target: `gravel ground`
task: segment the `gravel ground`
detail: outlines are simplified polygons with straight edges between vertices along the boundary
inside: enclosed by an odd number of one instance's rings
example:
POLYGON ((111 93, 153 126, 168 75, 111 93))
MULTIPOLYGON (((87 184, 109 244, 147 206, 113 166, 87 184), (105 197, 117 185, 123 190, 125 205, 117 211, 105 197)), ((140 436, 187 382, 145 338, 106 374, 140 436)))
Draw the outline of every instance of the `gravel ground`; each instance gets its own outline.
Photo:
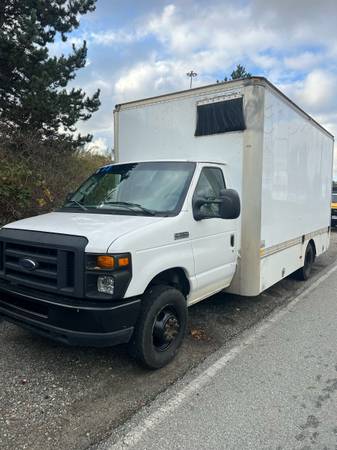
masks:
POLYGON ((5 322, 0 322, 0 449, 84 449, 105 439, 110 432, 182 376, 229 340, 263 319, 274 309, 286 304, 335 260, 337 256, 337 233, 333 233, 330 251, 317 260, 311 280, 305 284, 289 277, 257 297, 249 298, 220 294, 192 307, 189 312, 189 333, 177 358, 168 367, 152 373, 139 367, 128 356, 124 346, 108 349, 71 348, 44 339, 5 322))

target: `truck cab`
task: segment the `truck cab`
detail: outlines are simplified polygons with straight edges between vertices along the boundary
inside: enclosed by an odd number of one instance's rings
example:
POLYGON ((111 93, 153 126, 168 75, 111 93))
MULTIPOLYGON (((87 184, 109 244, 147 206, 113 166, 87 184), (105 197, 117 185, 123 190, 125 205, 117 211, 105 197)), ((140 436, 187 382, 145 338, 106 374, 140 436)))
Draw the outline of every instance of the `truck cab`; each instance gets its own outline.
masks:
POLYGON ((0 267, 0 313, 8 320, 44 335, 69 344, 107 346, 131 341, 130 347, 147 366, 157 368, 167 363, 179 347, 186 328, 187 306, 227 287, 234 276, 237 259, 238 218, 240 213, 240 201, 236 192, 230 189, 225 165, 208 162, 180 161, 146 161, 110 165, 100 168, 73 193, 68 196, 62 208, 49 214, 22 220, 6 226, 0 231, 0 247, 3 261, 0 267))

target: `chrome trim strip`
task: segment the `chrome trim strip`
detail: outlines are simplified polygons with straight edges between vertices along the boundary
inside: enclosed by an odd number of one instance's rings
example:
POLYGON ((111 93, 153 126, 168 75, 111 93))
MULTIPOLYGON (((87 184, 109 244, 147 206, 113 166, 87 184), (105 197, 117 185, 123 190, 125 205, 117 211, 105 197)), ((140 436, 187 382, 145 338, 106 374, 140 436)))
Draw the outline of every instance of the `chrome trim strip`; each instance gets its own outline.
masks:
POLYGON ((304 235, 303 236, 286 241, 267 248, 261 247, 260 250, 260 258, 262 259, 284 250, 285 250, 291 247, 305 242, 316 236, 329 232, 329 227, 326 227, 304 235))

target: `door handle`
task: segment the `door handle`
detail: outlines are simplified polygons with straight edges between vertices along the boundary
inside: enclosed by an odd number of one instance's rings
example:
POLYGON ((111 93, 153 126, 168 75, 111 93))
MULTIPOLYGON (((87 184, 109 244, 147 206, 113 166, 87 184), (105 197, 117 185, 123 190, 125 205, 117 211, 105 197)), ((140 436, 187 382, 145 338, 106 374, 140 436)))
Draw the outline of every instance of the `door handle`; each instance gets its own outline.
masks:
POLYGON ((233 233, 230 237, 230 243, 231 247, 234 247, 235 243, 235 236, 233 233))

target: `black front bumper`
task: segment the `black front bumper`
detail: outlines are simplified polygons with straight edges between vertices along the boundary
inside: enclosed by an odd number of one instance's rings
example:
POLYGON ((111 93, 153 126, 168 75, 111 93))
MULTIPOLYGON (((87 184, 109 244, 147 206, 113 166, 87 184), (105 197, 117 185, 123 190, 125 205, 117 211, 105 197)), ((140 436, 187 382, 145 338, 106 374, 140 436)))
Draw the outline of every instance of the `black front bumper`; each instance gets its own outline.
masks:
POLYGON ((95 302, 86 300, 62 297, 37 291, 31 289, 0 285, 0 315, 6 320, 28 329, 39 334, 57 341, 71 345, 79 345, 99 347, 110 346, 128 342, 132 336, 135 324, 139 315, 141 300, 137 298, 127 299, 116 302, 95 302))

